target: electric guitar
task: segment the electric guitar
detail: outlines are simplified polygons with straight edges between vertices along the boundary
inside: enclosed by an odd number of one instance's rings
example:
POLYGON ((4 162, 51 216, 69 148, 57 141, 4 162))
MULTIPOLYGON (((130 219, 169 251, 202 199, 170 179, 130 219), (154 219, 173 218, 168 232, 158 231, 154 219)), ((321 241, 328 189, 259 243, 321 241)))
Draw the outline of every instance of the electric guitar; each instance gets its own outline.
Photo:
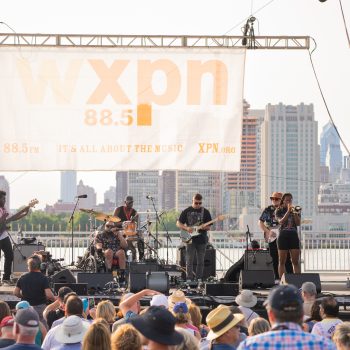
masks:
POLYGON ((190 243, 193 237, 199 236, 202 233, 198 232, 206 226, 209 225, 218 221, 221 221, 227 218, 229 215, 225 214, 227 215, 220 215, 216 218, 210 221, 200 225, 189 227, 193 230, 192 231, 191 233, 187 232, 189 231, 181 230, 180 235, 182 242, 186 243, 190 243))
POLYGON ((13 215, 9 217, 6 218, 0 225, 0 238, 1 236, 6 229, 7 231, 10 227, 6 225, 10 222, 11 222, 14 217, 23 213, 29 209, 34 207, 35 205, 39 203, 40 202, 36 199, 34 199, 30 201, 28 205, 23 208, 13 215))

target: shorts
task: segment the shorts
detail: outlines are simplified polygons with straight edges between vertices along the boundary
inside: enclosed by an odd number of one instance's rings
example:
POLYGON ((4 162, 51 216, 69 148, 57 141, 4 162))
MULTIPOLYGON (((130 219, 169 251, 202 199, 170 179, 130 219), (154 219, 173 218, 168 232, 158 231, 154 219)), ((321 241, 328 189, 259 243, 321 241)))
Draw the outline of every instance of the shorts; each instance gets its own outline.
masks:
POLYGON ((286 229, 280 232, 278 237, 277 240, 277 244, 278 250, 283 250, 300 249, 300 242, 297 231, 294 229, 290 230, 286 229))

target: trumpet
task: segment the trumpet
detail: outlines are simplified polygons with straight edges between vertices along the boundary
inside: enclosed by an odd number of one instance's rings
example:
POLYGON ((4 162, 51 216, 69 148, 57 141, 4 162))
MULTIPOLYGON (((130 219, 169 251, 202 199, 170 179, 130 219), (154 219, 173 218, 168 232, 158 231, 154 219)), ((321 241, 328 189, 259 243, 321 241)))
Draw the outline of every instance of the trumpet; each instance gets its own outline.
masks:
POLYGON ((302 210, 302 207, 300 206, 296 206, 292 207, 291 213, 295 214, 299 214, 302 210))

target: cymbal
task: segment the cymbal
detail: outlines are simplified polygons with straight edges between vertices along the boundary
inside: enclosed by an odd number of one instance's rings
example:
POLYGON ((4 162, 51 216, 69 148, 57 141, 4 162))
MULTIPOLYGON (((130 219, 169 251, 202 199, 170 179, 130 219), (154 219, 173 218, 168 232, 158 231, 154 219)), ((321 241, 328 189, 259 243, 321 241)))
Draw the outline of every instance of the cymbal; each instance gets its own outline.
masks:
POLYGON ((106 214, 102 213, 104 212, 99 212, 92 209, 88 209, 80 208, 80 212, 81 211, 90 215, 94 215, 97 220, 104 221, 120 222, 122 220, 118 217, 106 214))

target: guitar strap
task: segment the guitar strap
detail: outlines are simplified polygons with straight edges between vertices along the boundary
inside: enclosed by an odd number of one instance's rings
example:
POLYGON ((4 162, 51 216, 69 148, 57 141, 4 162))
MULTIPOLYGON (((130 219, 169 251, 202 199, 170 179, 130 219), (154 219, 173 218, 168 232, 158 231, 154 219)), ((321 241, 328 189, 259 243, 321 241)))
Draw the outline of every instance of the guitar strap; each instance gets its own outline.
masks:
POLYGON ((201 210, 201 223, 205 222, 204 221, 204 207, 202 207, 201 210))

